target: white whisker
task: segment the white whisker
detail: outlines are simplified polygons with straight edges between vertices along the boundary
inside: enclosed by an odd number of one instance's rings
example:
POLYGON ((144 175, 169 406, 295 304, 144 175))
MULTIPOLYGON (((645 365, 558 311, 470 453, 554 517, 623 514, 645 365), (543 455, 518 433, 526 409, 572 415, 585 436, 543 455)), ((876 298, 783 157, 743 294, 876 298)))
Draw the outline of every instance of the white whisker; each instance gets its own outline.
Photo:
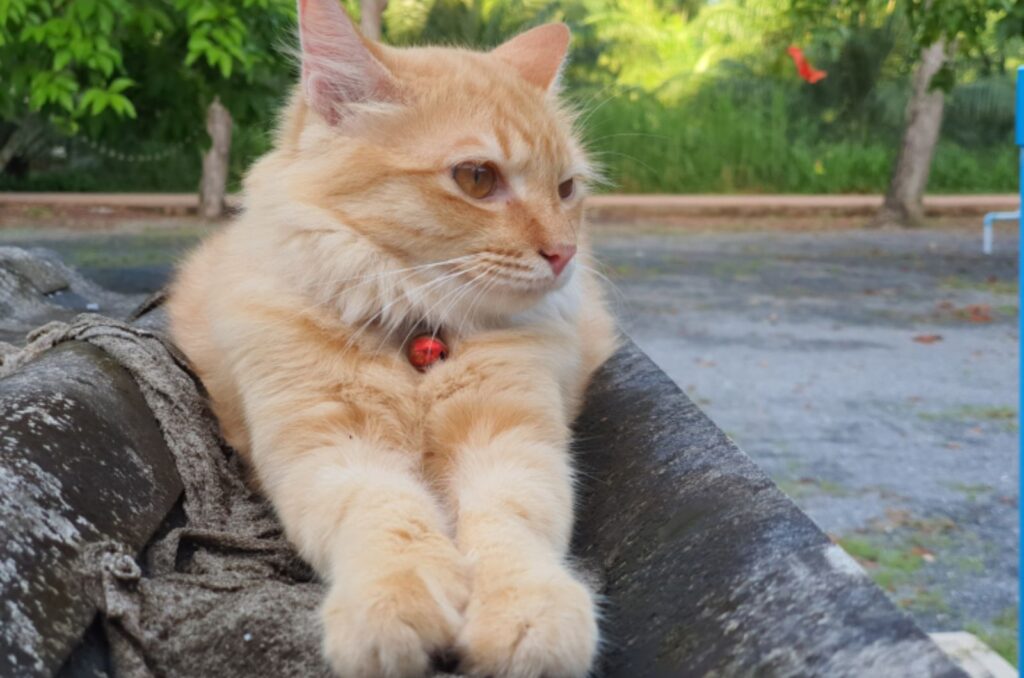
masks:
MULTIPOLYGON (((393 323, 383 338, 378 344, 373 355, 376 356, 384 346, 395 329, 401 325, 406 318, 404 316, 393 323)), ((461 269, 457 271, 455 276, 450 275, 443 278, 443 280, 449 280, 460 275, 471 273, 482 265, 478 263, 467 269, 461 269)), ((424 316, 429 316, 430 311, 441 301, 448 298, 453 292, 461 289, 461 287, 456 287, 453 291, 445 294, 439 300, 434 303, 424 316)), ((409 337, 408 333, 399 346, 404 346, 409 337)), ((415 331, 416 326, 414 323, 410 332, 415 331)))
POLYGON ((485 270, 464 286, 462 293, 453 298, 447 307, 441 312, 439 322, 436 324, 432 334, 432 338, 436 338, 437 333, 442 325, 446 325, 448 320, 448 315, 455 307, 457 303, 473 290, 473 285, 480 280, 484 278, 489 274, 489 270, 485 270))
POLYGON ((377 319, 384 316, 385 313, 396 304, 403 301, 408 301, 411 305, 415 305, 415 300, 411 297, 415 293, 420 292, 458 276, 464 273, 461 269, 457 271, 443 275, 428 282, 408 290, 403 290, 400 295, 385 305, 363 323, 357 331, 349 338, 344 347, 343 352, 347 352, 351 347, 359 336, 377 319))

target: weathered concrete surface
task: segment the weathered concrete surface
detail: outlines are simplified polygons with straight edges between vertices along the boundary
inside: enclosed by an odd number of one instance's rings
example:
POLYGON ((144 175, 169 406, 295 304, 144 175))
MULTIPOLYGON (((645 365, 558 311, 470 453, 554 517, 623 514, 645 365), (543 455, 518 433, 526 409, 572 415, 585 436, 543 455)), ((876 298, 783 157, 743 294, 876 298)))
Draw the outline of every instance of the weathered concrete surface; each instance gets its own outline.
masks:
MULTIPOLYGON (((628 344, 596 380, 582 421, 578 446, 584 496, 575 548, 605 583, 607 648, 601 676, 771 675, 961 675, 855 566, 637 349, 628 344)), ((166 675, 311 675, 323 673, 316 646, 315 611, 322 589, 281 547, 280 532, 260 503, 244 498, 261 529, 246 530, 233 509, 211 529, 183 531, 162 579, 143 578, 107 600, 124 604, 119 627, 155 666, 180 668, 166 675)), ((103 638, 92 635, 75 656, 103 664, 103 638)), ((88 616, 68 620, 84 630, 88 616)))
MULTIPOLYGON (((577 454, 585 484, 575 551, 605 585, 607 648, 599 676, 830 675, 831 676, 962 675, 821 532, 676 387, 630 343, 599 374, 579 426, 577 454)), ((102 533, 137 550, 181 488, 154 486, 173 473, 149 412, 132 412, 123 403, 143 401, 125 375, 95 348, 66 344, 0 383, 4 411, 14 412, 14 430, 22 437, 16 448, 22 456, 41 461, 21 462, 4 446, 3 473, 27 467, 42 527, 27 534, 42 533, 42 551, 37 546, 15 547, 19 554, 47 554, 31 568, 17 567, 3 598, 15 600, 21 616, 5 620, 0 657, 8 655, 19 659, 13 667, 0 667, 0 675, 48 675, 68 649, 68 642, 87 628, 93 609, 81 594, 82 574, 74 569, 82 543, 99 541, 102 533), (77 403, 80 394, 52 384, 68 378, 90 395, 92 433, 65 424, 83 415, 61 406, 66 399, 77 403), (137 448, 161 452, 149 467, 136 461, 137 448), (27 591, 12 590, 22 580, 43 582, 27 591), (28 645, 35 655, 2 651, 28 645), (125 455, 103 464, 104 452, 125 455), (31 424, 16 413, 29 412, 31 424)), ((138 603, 126 619, 146 629, 141 637, 175 657, 155 656, 156 666, 177 666, 180 675, 283 675, 302 666, 302 675, 321 675, 314 610, 323 594, 308 572, 281 564, 266 570, 266 552, 216 553, 230 544, 207 550, 221 536, 199 530, 191 546, 177 553, 185 559, 161 580, 126 571, 126 579, 138 582, 114 598, 138 603), (230 556, 231 569, 219 570, 215 558, 230 556)), ((109 669, 104 636, 94 627, 62 675, 109 669)), ((7 508, 3 520, 7 530, 21 524, 7 508)), ((21 533, 5 538, 5 544, 25 543, 21 533)), ((281 538, 271 530, 269 547, 281 538)), ((18 498, 30 490, 6 493, 18 498)))
POLYGON ((83 311, 101 312, 112 317, 124 317, 137 305, 141 297, 137 295, 124 295, 109 291, 92 282, 64 263, 51 251, 40 248, 0 247, 0 342, 19 342, 28 331, 52 320, 66 320, 83 311))
POLYGON ((602 674, 609 677, 664 676, 961 676, 960 670, 877 588, 850 557, 830 540, 638 349, 630 343, 604 366, 588 394, 586 410, 578 422, 578 457, 584 491, 576 540, 578 554, 601 572, 605 583, 607 648, 602 674))
MULTIPOLYGON (((137 553, 157 529, 182 490, 170 453, 138 388, 127 371, 99 349, 86 344, 68 342, 0 381, 0 601, 0 676, 48 676, 55 673, 95 614, 80 559, 112 541, 137 553)), ((111 562, 114 567, 137 567, 132 559, 111 562)))

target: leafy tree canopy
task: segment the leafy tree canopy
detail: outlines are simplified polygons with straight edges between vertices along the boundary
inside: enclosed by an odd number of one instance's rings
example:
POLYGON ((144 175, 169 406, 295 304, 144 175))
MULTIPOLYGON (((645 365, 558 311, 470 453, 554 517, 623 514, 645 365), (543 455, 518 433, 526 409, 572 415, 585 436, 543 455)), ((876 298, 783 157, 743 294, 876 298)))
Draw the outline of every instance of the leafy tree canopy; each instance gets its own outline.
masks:
POLYGON ((147 138, 174 138, 197 130, 207 104, 218 95, 238 116, 257 109, 266 97, 279 94, 282 68, 278 46, 286 44, 294 23, 294 0, 0 0, 0 70, 5 74, 0 89, 0 118, 16 125, 40 118, 72 133, 84 129, 96 136, 119 124, 121 132, 144 126, 147 138), (134 126, 117 122, 126 119, 138 119, 134 126))
MULTIPOLYGON (((988 53, 994 46, 997 51, 1004 51, 1009 44, 1016 44, 1024 34, 1024 4, 1018 0, 790 0, 794 15, 819 32, 840 29, 881 19, 889 23, 895 19, 903 20, 908 28, 916 57, 923 50, 941 40, 949 46, 948 52, 978 57, 983 62, 988 60, 988 53)), ((933 86, 949 91, 955 82, 954 61, 948 61, 932 81, 933 86)), ((914 63, 913 58, 904 63, 914 63)), ((1000 67, 1004 59, 998 59, 1000 67)))

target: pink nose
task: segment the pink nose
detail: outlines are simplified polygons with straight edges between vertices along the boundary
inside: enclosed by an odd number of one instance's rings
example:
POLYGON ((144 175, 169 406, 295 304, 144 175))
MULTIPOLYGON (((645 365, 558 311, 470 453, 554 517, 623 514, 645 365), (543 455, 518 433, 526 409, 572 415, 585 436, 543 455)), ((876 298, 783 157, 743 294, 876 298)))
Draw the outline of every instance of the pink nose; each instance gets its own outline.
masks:
POLYGON ((542 257, 547 260, 552 269, 553 273, 557 277, 563 270, 576 253, 577 249, 576 245, 572 244, 563 244, 542 248, 539 252, 542 257))

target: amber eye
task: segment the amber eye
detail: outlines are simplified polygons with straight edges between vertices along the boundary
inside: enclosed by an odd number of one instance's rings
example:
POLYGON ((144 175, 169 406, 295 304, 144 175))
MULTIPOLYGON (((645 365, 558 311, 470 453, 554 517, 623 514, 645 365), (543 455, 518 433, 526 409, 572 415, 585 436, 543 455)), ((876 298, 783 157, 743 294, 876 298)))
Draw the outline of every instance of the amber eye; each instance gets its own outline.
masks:
POLYGON ((455 166, 452 171, 453 179, 466 194, 475 199, 482 199, 492 195, 497 185, 498 176, 496 168, 490 163, 479 164, 470 162, 466 162, 455 166))
POLYGON ((558 193, 561 199, 565 200, 571 197, 574 192, 574 178, 569 178, 558 185, 558 193))

